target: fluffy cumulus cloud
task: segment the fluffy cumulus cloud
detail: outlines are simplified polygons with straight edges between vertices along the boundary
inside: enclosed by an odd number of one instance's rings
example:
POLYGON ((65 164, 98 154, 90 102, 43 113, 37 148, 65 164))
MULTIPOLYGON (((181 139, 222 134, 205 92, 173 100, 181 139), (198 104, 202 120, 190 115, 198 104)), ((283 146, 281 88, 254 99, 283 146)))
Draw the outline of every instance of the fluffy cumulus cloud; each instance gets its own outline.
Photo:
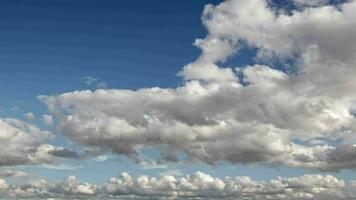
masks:
POLYGON ((54 124, 53 123, 53 117, 51 115, 45 114, 42 116, 42 120, 45 124, 50 125, 54 124))
MULTIPOLYGON (((0 166, 4 166, 21 165, 28 164, 51 163, 57 160, 58 158, 64 156, 56 155, 60 152, 69 151, 62 147, 56 147, 45 142, 53 137, 52 133, 42 130, 36 126, 13 118, 4 118, 0 120, 0 166)), ((0 172, 0 177, 14 175, 19 175, 19 172, 4 171, 6 172, 0 172)))
POLYGON ((137 159, 141 148, 147 146, 162 149, 161 158, 171 161, 178 161, 181 154, 189 161, 197 161, 212 164, 224 160, 234 163, 260 163, 270 165, 282 165, 323 170, 336 170, 356 167, 355 119, 356 101, 355 89, 356 81, 356 1, 349 1, 336 6, 322 3, 286 14, 270 7, 267 0, 228 0, 218 5, 206 5, 201 19, 209 34, 203 39, 197 39, 195 45, 202 50, 201 56, 195 61, 187 65, 177 74, 185 80, 183 85, 177 88, 147 88, 135 90, 108 89, 77 91, 51 96, 40 96, 39 99, 47 105, 49 110, 58 120, 58 126, 61 132, 73 140, 85 146, 107 150, 137 159), (218 66, 243 48, 257 49, 256 60, 258 64, 233 68, 218 66))
POLYGON ((217 178, 201 172, 198 172, 194 174, 179 178, 171 176, 163 176, 158 179, 154 177, 142 176, 133 179, 129 174, 124 173, 118 178, 111 178, 105 185, 103 190, 110 195, 122 195, 133 194, 137 196, 152 197, 173 197, 185 199, 234 199, 238 198, 249 199, 281 199, 285 200, 308 199, 330 199, 342 197, 343 198, 350 198, 354 196, 354 192, 350 192, 354 186, 352 183, 347 183, 332 176, 310 175, 305 175, 300 177, 290 178, 280 178, 269 181, 257 181, 253 180, 249 177, 226 177, 223 179, 217 178))
POLYGON ((98 189, 96 185, 87 183, 82 183, 78 181, 75 176, 69 176, 64 180, 60 182, 53 182, 47 181, 43 179, 31 181, 27 184, 15 185, 8 184, 2 179, 0 179, 0 193, 2 197, 15 198, 27 198, 31 199, 31 198, 35 199, 40 198, 50 198, 52 197, 60 199, 62 198, 65 199, 69 198, 71 199, 80 198, 80 199, 92 196, 93 197, 97 195, 98 189))
POLYGON ((25 118, 30 121, 37 119, 36 118, 35 114, 31 112, 27 112, 29 113, 24 114, 25 118))
POLYGON ((356 196, 356 185, 352 182, 346 182, 330 175, 323 176, 315 174, 289 178, 284 178, 280 177, 276 179, 268 181, 257 181, 247 177, 233 177, 217 178, 201 172, 197 172, 191 175, 180 177, 176 177, 167 175, 159 177, 151 177, 143 175, 135 178, 125 172, 118 177, 112 177, 106 183, 101 186, 79 181, 74 176, 70 176, 63 181, 57 182, 50 182, 42 179, 19 185, 8 184, 5 180, 0 179, 0 189, 3 197, 22 198, 45 198, 68 199, 82 198, 89 199, 101 198, 110 199, 170 199, 233 199, 239 198, 249 200, 263 199, 284 200, 311 200, 354 199, 356 196))

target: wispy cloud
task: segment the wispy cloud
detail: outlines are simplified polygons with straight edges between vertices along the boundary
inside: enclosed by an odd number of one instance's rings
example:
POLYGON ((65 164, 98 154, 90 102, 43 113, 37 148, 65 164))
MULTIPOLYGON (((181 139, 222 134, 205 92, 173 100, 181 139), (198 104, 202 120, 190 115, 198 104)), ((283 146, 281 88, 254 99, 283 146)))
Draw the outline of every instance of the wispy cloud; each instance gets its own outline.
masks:
POLYGON ((43 165, 39 165, 36 167, 49 169, 56 170, 62 170, 67 171, 67 170, 71 171, 72 170, 76 170, 84 167, 81 165, 76 165, 60 164, 55 165, 49 164, 45 164, 43 165))
POLYGON ((96 78, 91 76, 87 76, 80 79, 85 83, 85 84, 89 86, 93 86, 93 85, 97 87, 95 88, 103 89, 108 87, 106 82, 102 81, 101 82, 99 78, 96 78))

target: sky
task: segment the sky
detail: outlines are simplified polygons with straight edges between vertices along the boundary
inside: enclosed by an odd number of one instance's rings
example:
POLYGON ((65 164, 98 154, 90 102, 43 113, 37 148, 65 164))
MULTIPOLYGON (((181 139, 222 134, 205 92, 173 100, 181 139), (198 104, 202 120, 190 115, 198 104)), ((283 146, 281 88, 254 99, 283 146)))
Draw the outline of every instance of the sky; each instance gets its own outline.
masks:
POLYGON ((109 199, 263 199, 304 200, 309 199, 336 200, 356 198, 356 183, 356 125, 356 59, 356 0, 226 0, 166 1, 160 0, 144 1, 84 0, 70 1, 26 0, 5 0, 0 2, 0 156, 0 198, 109 199))

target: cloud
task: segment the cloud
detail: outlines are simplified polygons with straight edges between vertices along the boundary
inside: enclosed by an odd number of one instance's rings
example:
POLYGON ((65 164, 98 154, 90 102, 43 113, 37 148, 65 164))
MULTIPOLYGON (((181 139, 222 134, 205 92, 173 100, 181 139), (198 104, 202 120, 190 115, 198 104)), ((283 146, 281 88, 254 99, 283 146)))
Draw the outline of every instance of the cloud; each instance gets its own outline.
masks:
POLYGON ((87 76, 80 79, 85 83, 85 84, 89 86, 96 85, 97 88, 107 88, 107 83, 103 81, 101 81, 97 78, 89 76, 87 76))
POLYGON ((99 162, 103 162, 107 160, 108 160, 109 157, 106 155, 98 155, 100 156, 96 156, 93 160, 99 162))
POLYGON ((33 125, 11 118, 0 119, 0 139, 1 149, 4 149, 0 153, 0 166, 9 165, 14 165, 32 163, 51 162, 54 158, 47 152, 50 150, 56 148, 52 146, 41 142, 52 137, 52 135, 50 132, 41 130, 37 127, 33 125))
POLYGON ((19 185, 13 185, 9 184, 4 180, 0 178, 0 191, 4 197, 30 198, 101 198, 110 199, 123 198, 138 199, 147 198, 152 199, 161 198, 184 199, 231 199, 242 198, 248 200, 264 199, 287 200, 321 200, 352 199, 356 197, 356 186, 353 181, 346 182, 330 175, 324 175, 312 174, 289 178, 285 178, 279 177, 276 179, 268 181, 261 181, 253 180, 249 177, 227 177, 223 178, 213 177, 202 172, 198 172, 178 178, 171 175, 164 175, 158 178, 142 175, 136 178, 125 172, 118 177, 112 177, 102 186, 78 181, 75 176, 69 176, 65 180, 58 182, 50 182, 42 179, 19 185))
POLYGON ((272 9, 265 0, 228 0, 216 6, 206 5, 201 19, 209 34, 203 39, 197 39, 195 45, 202 50, 201 56, 195 61, 187 65, 178 73, 185 81, 182 86, 175 88, 145 88, 136 90, 110 89, 75 91, 57 95, 39 96, 39 99, 47 105, 49 111, 57 118, 60 132, 78 143, 91 148, 100 148, 139 160, 141 147, 147 146, 160 149, 162 158, 171 161, 179 161, 179 155, 184 154, 187 161, 214 164, 223 160, 236 164, 247 164, 254 163, 277 166, 281 165, 322 170, 356 169, 355 126, 355 117, 351 111, 355 109, 356 96, 354 92, 356 83, 356 24, 355 19, 356 1, 350 1, 337 6, 321 5, 293 11, 290 15, 272 9), (243 48, 257 48, 256 64, 233 69, 224 67, 222 63, 243 48))
POLYGON ((53 123, 53 119, 52 115, 45 114, 42 116, 42 120, 45 124, 49 125, 52 125, 53 123))
POLYGON ((56 170, 62 170, 66 171, 75 170, 79 169, 83 167, 82 165, 76 166, 65 164, 61 163, 63 164, 55 164, 57 165, 49 164, 45 164, 37 166, 38 167, 47 169, 56 170))
POLYGON ((5 180, 1 179, 0 180, 0 191, 3 191, 7 189, 8 187, 8 186, 5 180))
POLYGON ((100 82, 97 84, 97 88, 107 88, 107 83, 105 82, 100 82))
POLYGON ((50 188, 50 191, 54 193, 67 195, 71 196, 74 195, 93 195, 97 192, 98 188, 95 185, 87 183, 79 183, 76 178, 75 176, 69 176, 62 182, 58 184, 56 184, 56 186, 52 188, 50 188))
POLYGON ((25 177, 29 175, 29 174, 23 171, 19 171, 7 170, 3 170, 5 171, 0 171, 0 178, 1 178, 14 177, 12 178, 25 177))
POLYGON ((4 180, 0 179, 0 192, 2 197, 19 198, 35 198, 33 199, 42 198, 59 198, 57 199, 66 198, 64 199, 71 198, 84 198, 90 196, 95 196, 98 189, 95 185, 87 183, 82 183, 78 182, 75 176, 68 176, 66 179, 60 182, 50 182, 43 179, 32 181, 26 184, 18 185, 8 185, 4 180))
POLYGON ((62 147, 56 147, 46 142, 54 137, 49 131, 45 131, 32 124, 27 123, 13 118, 2 118, 0 121, 0 145, 1 149, 0 154, 0 166, 9 166, 18 165, 33 164, 52 163, 59 160, 61 156, 64 157, 62 152, 67 152, 70 150, 67 150, 62 147))
POLYGON ((32 112, 30 112, 25 114, 24 113, 25 118, 30 121, 32 121, 36 119, 35 113, 34 115, 32 112))
POLYGON ((99 80, 100 79, 89 76, 87 76, 80 79, 86 84, 89 85, 91 85, 99 80))

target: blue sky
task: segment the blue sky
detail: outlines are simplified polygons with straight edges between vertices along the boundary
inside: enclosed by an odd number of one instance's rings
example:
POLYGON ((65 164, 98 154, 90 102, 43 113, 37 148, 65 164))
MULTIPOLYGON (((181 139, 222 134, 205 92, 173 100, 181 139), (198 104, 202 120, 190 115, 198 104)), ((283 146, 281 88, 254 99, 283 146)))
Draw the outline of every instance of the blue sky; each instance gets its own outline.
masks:
MULTIPOLYGON (((24 171, 32 175, 23 179, 6 177, 9 184, 42 178, 51 181, 60 181, 73 174, 81 181, 102 185, 110 178, 126 171, 135 177, 143 174, 156 177, 169 174, 179 177, 201 171, 214 177, 247 176, 255 180, 270 180, 279 177, 297 177, 306 174, 330 174, 341 180, 355 180, 355 172, 355 118, 351 112, 355 107, 356 98, 351 92, 354 88, 355 41, 352 14, 355 1, 302 0, 274 1, 256 0, 246 3, 241 0, 151 1, 78 0, 74 1, 22 0, 5 0, 0 2, 0 119, 0 133, 5 139, 0 138, 0 144, 10 143, 0 151, 11 154, 0 153, 0 170, 24 171), (13 151, 11 144, 20 134, 30 135, 28 145, 22 138, 18 141, 26 151, 26 159, 18 164, 13 164, 24 152, 16 146, 13 151), (46 155, 38 158, 31 154, 32 148, 49 144, 51 149, 48 161, 46 155), (35 138, 44 131, 50 131, 55 137, 45 141, 35 138), (52 151, 63 153, 70 151, 78 157, 52 156, 52 151), (179 160, 174 162, 165 157, 165 153, 170 155, 177 153, 179 160), (53 117, 53 123, 46 123, 42 115, 53 117), (18 124, 12 122, 5 119, 19 119, 18 124), (27 125, 41 130, 26 129, 27 125), (87 149, 98 151, 91 155, 87 149), (36 117, 27 117, 30 112, 36 117)), ((2 177, 0 171, 0 195, 2 177)))
MULTIPOLYGON (((116 1, 108 1, 104 4, 93 1, 78 1, 65 3, 42 1, 3 1, 1 8, 1 22, 3 29, 1 36, 2 47, 1 56, 1 64, 9 66, 3 70, 2 77, 5 83, 27 92, 30 97, 40 93, 56 93, 84 88, 80 81, 81 77, 92 75, 109 83, 111 87, 134 88, 154 86, 174 86, 180 82, 174 74, 184 65, 199 55, 199 50, 191 45, 195 37, 205 36, 205 31, 200 22, 200 17, 203 6, 208 1, 198 1, 187 4, 175 2, 166 3, 130 2, 120 3, 116 1), (16 87, 11 81, 16 80, 16 87)), ((24 93, 16 93, 20 95, 24 93)))

